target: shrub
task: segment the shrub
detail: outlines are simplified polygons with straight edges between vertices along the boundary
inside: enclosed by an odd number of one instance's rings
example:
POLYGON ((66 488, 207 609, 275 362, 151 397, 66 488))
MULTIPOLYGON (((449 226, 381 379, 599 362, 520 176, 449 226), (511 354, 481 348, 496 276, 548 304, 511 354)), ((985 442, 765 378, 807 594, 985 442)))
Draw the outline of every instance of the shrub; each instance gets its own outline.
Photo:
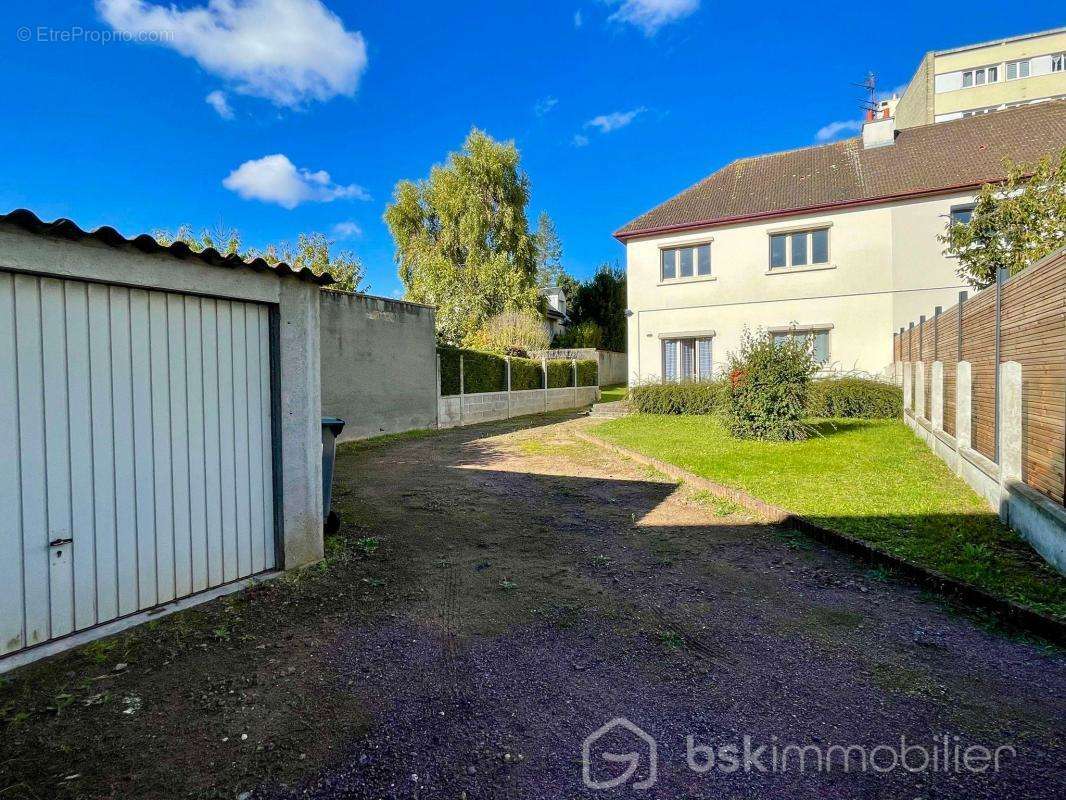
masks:
POLYGON ((902 390, 896 386, 874 380, 852 377, 817 379, 810 384, 807 403, 807 414, 812 417, 873 418, 897 418, 902 416, 902 390))
POLYGON ((568 387, 573 385, 572 364, 570 360, 549 360, 547 363, 547 368, 548 388, 561 388, 568 387))
POLYGON ((808 338, 791 337, 777 342, 761 331, 753 334, 745 328, 739 350, 730 355, 723 397, 723 409, 726 425, 734 437, 743 439, 794 440, 806 438, 808 428, 803 423, 811 378, 817 367, 813 357, 813 342, 808 338))
POLYGON ((603 340, 603 329, 593 321, 586 321, 572 326, 562 333, 556 336, 552 343, 553 348, 569 349, 578 348, 588 348, 599 349, 603 340))
POLYGON ((540 314, 530 311, 520 312, 506 312, 490 318, 464 341, 464 345, 478 350, 496 353, 521 352, 548 348, 550 338, 540 314))
POLYGON ((441 395, 454 395, 460 392, 459 380, 460 376, 459 360, 462 355, 463 392, 467 394, 502 391, 506 390, 506 366, 503 357, 490 353, 444 346, 437 349, 441 359, 441 395))
POLYGON ((629 394, 629 404, 636 412, 651 414, 679 414, 704 415, 714 413, 718 407, 723 389, 723 381, 695 381, 679 383, 651 383, 639 385, 631 388, 629 394))
POLYGON ((536 360, 525 358, 511 358, 511 387, 513 391, 543 389, 543 375, 541 363, 536 360))
POLYGON ((598 385, 598 361, 594 359, 577 360, 577 382, 579 386, 594 386, 598 385))

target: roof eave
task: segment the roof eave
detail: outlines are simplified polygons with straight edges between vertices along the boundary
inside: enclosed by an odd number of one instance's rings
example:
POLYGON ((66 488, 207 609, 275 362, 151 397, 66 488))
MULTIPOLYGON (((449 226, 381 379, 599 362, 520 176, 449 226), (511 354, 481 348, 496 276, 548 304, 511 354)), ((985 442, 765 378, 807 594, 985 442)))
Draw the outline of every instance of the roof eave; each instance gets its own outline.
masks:
POLYGON ((632 239, 641 238, 654 235, 730 225, 760 220, 790 217, 854 207, 882 204, 888 202, 941 195, 976 189, 988 183, 997 183, 1003 180, 1002 176, 980 181, 912 192, 813 205, 781 210, 754 213, 714 219, 672 224, 627 231, 623 227, 612 235, 623 244, 632 239))

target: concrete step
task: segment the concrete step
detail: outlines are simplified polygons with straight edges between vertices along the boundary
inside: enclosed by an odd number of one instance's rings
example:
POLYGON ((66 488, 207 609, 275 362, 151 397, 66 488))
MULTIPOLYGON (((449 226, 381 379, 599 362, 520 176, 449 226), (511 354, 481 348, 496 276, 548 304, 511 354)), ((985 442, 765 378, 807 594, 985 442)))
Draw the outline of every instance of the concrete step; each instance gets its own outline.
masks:
POLYGON ((597 403, 592 406, 589 414, 590 418, 597 419, 616 419, 624 416, 630 413, 630 409, 625 400, 602 403, 597 403))

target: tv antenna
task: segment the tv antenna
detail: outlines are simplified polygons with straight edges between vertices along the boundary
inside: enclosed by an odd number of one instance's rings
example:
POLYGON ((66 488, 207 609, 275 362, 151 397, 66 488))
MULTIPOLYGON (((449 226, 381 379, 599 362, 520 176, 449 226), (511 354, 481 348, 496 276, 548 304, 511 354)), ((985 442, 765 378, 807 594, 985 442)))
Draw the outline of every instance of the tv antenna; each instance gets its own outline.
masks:
POLYGON ((868 71, 865 80, 861 83, 857 83, 851 84, 865 90, 867 94, 867 98, 861 102, 860 107, 865 111, 877 111, 878 107, 877 78, 874 72, 868 71))

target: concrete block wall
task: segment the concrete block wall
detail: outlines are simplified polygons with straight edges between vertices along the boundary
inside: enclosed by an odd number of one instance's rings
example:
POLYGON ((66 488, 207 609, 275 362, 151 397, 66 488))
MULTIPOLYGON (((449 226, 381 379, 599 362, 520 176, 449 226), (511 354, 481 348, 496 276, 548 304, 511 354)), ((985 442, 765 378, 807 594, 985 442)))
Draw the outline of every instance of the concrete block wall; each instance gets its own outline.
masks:
POLYGON ((1032 545, 1035 550, 1060 572, 1066 573, 1066 509, 1024 483, 1022 470, 1024 441, 1023 369, 1019 363, 1011 361, 999 363, 997 444, 998 462, 972 448, 973 410, 973 366, 965 360, 957 363, 955 394, 955 437, 944 431, 944 373, 942 361, 931 363, 930 380, 931 409, 927 410, 924 403, 924 365, 920 362, 899 362, 904 390, 904 421, 954 472, 986 500, 990 508, 1032 545))

